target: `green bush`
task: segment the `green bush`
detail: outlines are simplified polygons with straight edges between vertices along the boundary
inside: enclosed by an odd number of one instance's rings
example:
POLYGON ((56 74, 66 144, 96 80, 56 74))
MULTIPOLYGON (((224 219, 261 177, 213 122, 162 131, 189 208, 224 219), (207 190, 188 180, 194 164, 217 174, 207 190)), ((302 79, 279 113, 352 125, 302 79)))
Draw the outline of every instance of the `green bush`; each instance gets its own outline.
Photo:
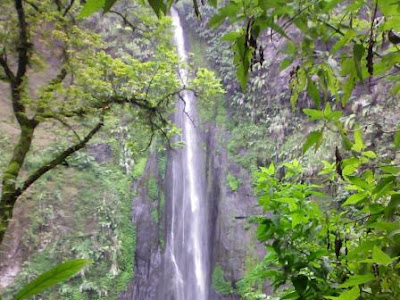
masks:
POLYGON ((212 276, 212 286, 215 291, 222 295, 229 295, 233 293, 233 289, 230 282, 224 279, 224 272, 220 266, 216 266, 213 271, 212 276))
POLYGON ((139 158, 136 164, 134 164, 132 172, 132 175, 133 179, 137 180, 143 173, 145 169, 147 162, 147 157, 143 157, 139 158))
POLYGON ((227 183, 230 188, 233 192, 236 192, 239 188, 242 182, 241 179, 238 178, 233 175, 234 174, 228 173, 227 178, 227 183))
POLYGON ((158 194, 158 187, 157 182, 155 178, 151 176, 148 181, 148 187, 147 191, 149 199, 153 201, 159 200, 158 199, 159 195, 158 194))

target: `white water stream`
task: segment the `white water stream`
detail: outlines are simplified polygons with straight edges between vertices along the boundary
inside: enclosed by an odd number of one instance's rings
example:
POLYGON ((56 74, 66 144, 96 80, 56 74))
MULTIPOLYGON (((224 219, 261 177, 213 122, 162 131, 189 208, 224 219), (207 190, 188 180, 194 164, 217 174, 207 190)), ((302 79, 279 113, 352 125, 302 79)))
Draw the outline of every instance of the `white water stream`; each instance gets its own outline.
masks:
MULTIPOLYGON (((202 179, 204 175, 203 168, 200 157, 201 149, 198 142, 197 131, 192 121, 196 117, 195 104, 196 98, 192 92, 184 92, 183 97, 185 104, 178 103, 175 117, 177 124, 182 127, 184 136, 185 149, 179 150, 179 154, 175 155, 172 160, 172 199, 171 226, 167 241, 167 256, 172 266, 172 279, 173 287, 167 287, 170 291, 167 298, 177 300, 206 300, 208 291, 207 286, 207 231, 205 209, 202 179)), ((183 30, 177 10, 172 9, 171 14, 174 27, 174 38, 178 54, 182 61, 186 63, 187 57, 183 30)), ((183 84, 186 85, 188 80, 188 71, 181 67, 179 74, 183 84)))

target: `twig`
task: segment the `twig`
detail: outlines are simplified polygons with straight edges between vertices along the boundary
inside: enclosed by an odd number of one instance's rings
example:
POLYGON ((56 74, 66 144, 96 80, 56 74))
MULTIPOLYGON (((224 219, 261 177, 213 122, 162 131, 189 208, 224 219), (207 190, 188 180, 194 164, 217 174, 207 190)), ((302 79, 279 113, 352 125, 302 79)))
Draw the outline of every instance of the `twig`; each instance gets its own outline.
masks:
POLYGON ((75 0, 71 0, 69 4, 65 10, 63 14, 63 17, 65 17, 74 4, 75 0))

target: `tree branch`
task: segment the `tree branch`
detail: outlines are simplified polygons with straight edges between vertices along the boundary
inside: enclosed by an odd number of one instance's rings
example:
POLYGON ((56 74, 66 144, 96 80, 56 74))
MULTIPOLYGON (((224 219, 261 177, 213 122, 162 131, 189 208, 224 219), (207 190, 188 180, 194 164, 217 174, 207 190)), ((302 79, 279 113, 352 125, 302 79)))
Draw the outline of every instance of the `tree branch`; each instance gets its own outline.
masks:
POLYGON ((17 47, 18 57, 18 67, 16 77, 16 82, 18 86, 22 83, 23 78, 25 75, 27 70, 27 66, 29 61, 28 54, 28 49, 30 48, 30 44, 28 41, 28 32, 24 9, 23 5, 22 0, 15 0, 15 7, 17 11, 18 18, 19 32, 19 39, 17 47))
POLYGON ((28 4, 35 10, 40 13, 42 12, 36 4, 31 2, 32 1, 24 0, 24 2, 28 4))
POLYGON ((101 117, 100 122, 88 133, 82 141, 68 148, 52 160, 47 164, 41 167, 26 179, 22 186, 15 191, 13 196, 16 198, 18 197, 43 175, 47 172, 63 162, 67 158, 79 150, 85 147, 92 137, 100 130, 103 125, 103 121, 101 117))
POLYGON ((133 32, 136 31, 137 27, 136 27, 128 20, 126 16, 125 16, 119 12, 118 11, 110 10, 109 12, 117 15, 122 18, 122 19, 124 23, 124 25, 127 25, 131 28, 133 32))
POLYGON ((3 49, 1 54, 0 57, 0 64, 2 67, 4 71, 5 75, 5 79, 6 79, 11 82, 14 81, 15 77, 14 73, 12 71, 8 65, 7 60, 7 55, 6 57, 5 49, 3 49))
POLYGON ((70 125, 65 121, 61 118, 55 115, 53 116, 49 116, 49 118, 51 118, 59 122, 63 125, 70 130, 71 130, 78 140, 78 141, 82 141, 80 137, 77 132, 73 129, 71 125, 70 125))
POLYGON ((75 1, 76 0, 71 0, 69 4, 65 10, 63 14, 63 16, 64 18, 72 7, 75 1))

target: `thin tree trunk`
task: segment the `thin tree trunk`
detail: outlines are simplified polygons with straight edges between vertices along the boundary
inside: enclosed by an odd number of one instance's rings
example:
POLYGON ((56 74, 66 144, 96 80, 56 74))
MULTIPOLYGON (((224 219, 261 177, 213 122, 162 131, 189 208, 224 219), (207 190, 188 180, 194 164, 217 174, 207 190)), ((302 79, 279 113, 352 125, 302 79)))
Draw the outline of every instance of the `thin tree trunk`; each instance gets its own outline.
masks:
POLYGON ((25 159, 26 155, 30 149, 32 142, 34 130, 36 126, 32 125, 22 125, 20 134, 18 142, 15 146, 13 151, 13 155, 3 175, 1 196, 0 207, 0 245, 3 239, 9 223, 12 217, 13 208, 15 204, 17 197, 15 194, 17 181, 19 174, 25 159))

